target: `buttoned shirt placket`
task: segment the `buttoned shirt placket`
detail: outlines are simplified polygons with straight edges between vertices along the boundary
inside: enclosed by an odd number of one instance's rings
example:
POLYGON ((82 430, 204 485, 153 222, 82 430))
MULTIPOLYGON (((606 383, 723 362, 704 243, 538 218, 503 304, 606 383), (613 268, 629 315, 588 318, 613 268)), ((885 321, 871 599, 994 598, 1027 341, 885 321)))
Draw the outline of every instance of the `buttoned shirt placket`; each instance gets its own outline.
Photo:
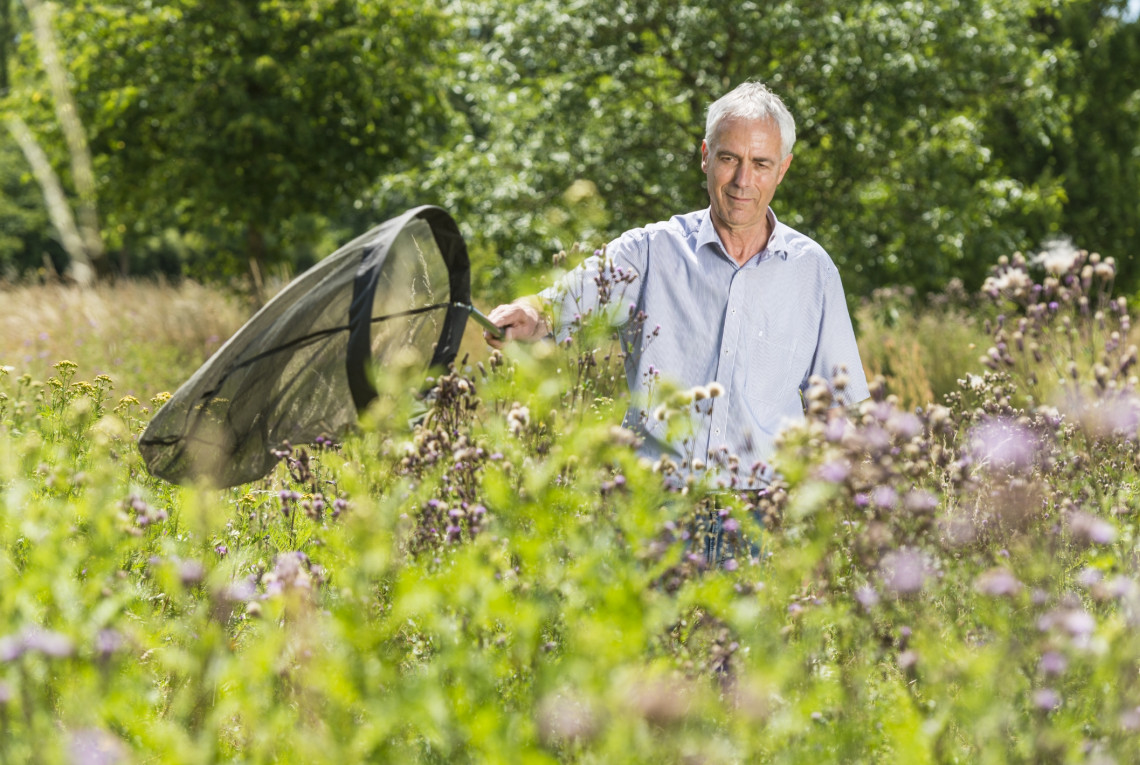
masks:
MULTIPOLYGON (((741 266, 736 265, 732 273, 728 287, 728 297, 722 323, 722 330, 715 381, 722 386, 724 398, 707 400, 707 408, 712 410, 703 447, 695 452, 701 458, 724 448, 730 449, 730 436, 733 431, 730 415, 734 408, 732 397, 741 397, 747 394, 741 386, 733 384, 737 364, 741 362, 742 352, 747 346, 746 330, 749 294, 747 283, 746 271, 756 267, 770 255, 770 251, 766 249, 741 266)), ((709 253, 715 256, 728 258, 720 253, 709 253)), ((719 249, 719 245, 710 245, 710 249, 719 249)))

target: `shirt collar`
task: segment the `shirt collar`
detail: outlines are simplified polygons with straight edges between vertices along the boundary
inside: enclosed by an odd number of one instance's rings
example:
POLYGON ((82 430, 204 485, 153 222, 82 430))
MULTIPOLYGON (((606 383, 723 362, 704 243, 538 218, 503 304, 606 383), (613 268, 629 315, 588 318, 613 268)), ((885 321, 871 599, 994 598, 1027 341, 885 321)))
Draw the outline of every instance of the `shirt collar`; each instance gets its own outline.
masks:
MULTIPOLYGON (((767 217, 772 226, 772 232, 765 249, 761 251, 761 255, 779 255, 782 259, 787 260, 789 252, 787 241, 788 228, 777 219, 770 206, 767 211, 767 217)), ((696 247, 698 251, 706 245, 715 245, 723 255, 727 252, 712 222, 711 206, 706 212, 697 232, 696 247)))

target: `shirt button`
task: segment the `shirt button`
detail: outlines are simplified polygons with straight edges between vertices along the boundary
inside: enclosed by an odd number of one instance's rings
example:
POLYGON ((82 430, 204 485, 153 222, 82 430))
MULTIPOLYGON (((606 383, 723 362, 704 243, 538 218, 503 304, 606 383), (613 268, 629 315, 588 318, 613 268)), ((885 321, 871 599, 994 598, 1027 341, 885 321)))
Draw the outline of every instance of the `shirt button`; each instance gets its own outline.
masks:
POLYGON ((717 435, 719 436, 721 432, 720 428, 715 428, 714 431, 715 435, 717 435))

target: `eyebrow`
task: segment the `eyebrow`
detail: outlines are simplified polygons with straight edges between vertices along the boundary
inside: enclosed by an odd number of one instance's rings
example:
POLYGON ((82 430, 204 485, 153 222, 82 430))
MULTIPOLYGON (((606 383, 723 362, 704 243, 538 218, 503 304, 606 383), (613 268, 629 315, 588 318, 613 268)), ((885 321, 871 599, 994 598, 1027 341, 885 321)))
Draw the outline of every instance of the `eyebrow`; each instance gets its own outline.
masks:
MULTIPOLYGON (((736 153, 726 149, 719 149, 714 153, 718 158, 725 157, 730 157, 735 159, 742 160, 742 156, 736 153)), ((758 157, 752 160, 753 162, 757 162, 775 165, 777 160, 767 157, 758 157)))

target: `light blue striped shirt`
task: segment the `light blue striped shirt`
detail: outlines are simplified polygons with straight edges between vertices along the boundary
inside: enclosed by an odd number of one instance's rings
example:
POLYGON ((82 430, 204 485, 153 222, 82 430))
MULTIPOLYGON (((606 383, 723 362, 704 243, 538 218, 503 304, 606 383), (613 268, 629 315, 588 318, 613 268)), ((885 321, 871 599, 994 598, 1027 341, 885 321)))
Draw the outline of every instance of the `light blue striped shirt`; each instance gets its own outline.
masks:
POLYGON ((778 222, 769 209, 772 233, 765 248, 740 267, 727 255, 707 208, 624 233, 541 295, 554 307, 556 337, 563 341, 572 330, 574 319, 599 308, 599 282, 612 288, 608 309, 625 329, 626 374, 632 400, 623 424, 643 436, 642 453, 655 459, 668 454, 676 462, 720 467, 717 480, 746 488, 762 487, 774 473, 765 463, 773 453, 773 440, 784 425, 804 418, 803 392, 814 374, 830 381, 842 368, 848 375, 844 403, 857 403, 869 394, 838 270, 824 249, 810 238, 778 222), (692 417, 660 419, 668 381, 683 390, 718 382, 724 393, 684 408, 692 417), (738 480, 723 468, 730 454, 738 459, 738 480), (639 311, 645 312, 645 322, 629 321, 639 311))

